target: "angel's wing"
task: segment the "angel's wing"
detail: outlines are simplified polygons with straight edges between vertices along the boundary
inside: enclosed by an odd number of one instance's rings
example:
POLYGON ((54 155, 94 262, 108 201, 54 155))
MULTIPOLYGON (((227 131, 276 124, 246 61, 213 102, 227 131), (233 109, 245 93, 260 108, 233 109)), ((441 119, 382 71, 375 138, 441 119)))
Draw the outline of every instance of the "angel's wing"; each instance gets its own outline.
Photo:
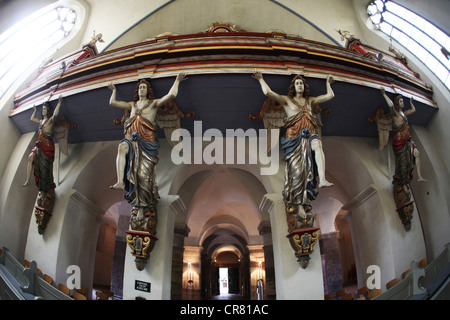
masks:
POLYGON ((278 129, 284 125, 284 119, 286 115, 283 107, 274 100, 268 97, 264 102, 260 112, 253 114, 249 114, 249 120, 263 119, 264 127, 267 129, 278 129))
POLYGON ((322 138, 321 127, 322 129, 323 124, 321 116, 322 114, 327 115, 331 113, 331 111, 329 108, 325 109, 321 108, 319 104, 313 104, 312 109, 313 116, 316 120, 318 126, 316 128, 316 133, 320 136, 318 137, 322 138))
POLYGON ((379 150, 382 151, 388 142, 389 138, 390 131, 392 131, 392 119, 390 113, 385 114, 383 108, 379 108, 375 116, 368 119, 369 122, 377 122, 378 131, 379 139, 379 150))
POLYGON ((156 120, 157 123, 160 128, 164 129, 164 133, 167 140, 169 144, 173 147, 179 143, 180 141, 179 131, 176 130, 180 128, 180 119, 185 117, 192 118, 195 114, 194 110, 189 112, 190 113, 185 113, 180 110, 174 100, 171 100, 163 106, 159 108, 157 113, 156 120))
POLYGON ((73 129, 77 127, 77 123, 71 124, 67 120, 64 116, 60 116, 58 121, 56 124, 55 123, 53 136, 58 143, 59 143, 59 147, 61 151, 61 152, 67 156, 68 154, 68 135, 69 129, 73 129))
POLYGON ((256 114, 249 114, 249 119, 251 120, 262 119, 264 124, 265 129, 267 129, 267 142, 268 140, 267 150, 270 151, 271 145, 270 143, 271 139, 271 129, 277 130, 284 125, 284 121, 286 114, 283 107, 274 100, 268 97, 264 102, 262 107, 260 111, 256 114))

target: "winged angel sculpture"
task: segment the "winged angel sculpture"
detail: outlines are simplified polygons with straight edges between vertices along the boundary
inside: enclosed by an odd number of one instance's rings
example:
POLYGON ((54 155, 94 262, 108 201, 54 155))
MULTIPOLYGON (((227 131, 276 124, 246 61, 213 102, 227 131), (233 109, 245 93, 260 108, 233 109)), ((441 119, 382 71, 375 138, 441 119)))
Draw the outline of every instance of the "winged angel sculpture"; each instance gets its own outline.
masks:
MULTIPOLYGON (((334 81, 331 75, 326 79, 327 93, 316 97, 309 96, 309 88, 304 78, 300 74, 294 77, 289 86, 287 95, 281 95, 271 90, 260 72, 256 71, 253 76, 260 84, 263 92, 268 98, 265 102, 260 113, 255 116, 250 115, 250 119, 263 118, 265 129, 275 129, 284 126, 286 133, 281 139, 281 147, 284 151, 284 159, 286 163, 284 188, 282 193, 285 202, 288 231, 292 233, 305 228, 312 228, 314 224, 314 219, 311 202, 316 199, 318 193, 315 187, 324 187, 334 185, 325 178, 325 158, 320 137, 321 117, 321 109, 319 105, 332 99, 335 96, 330 84, 334 81)), ((300 248, 303 253, 295 251, 303 268, 308 264, 303 264, 299 259, 304 259, 304 252, 312 252, 312 249, 305 249, 305 246, 311 247, 317 239, 297 241, 297 247, 302 243, 300 248)), ((295 239, 295 236, 289 238, 295 239)))
POLYGON ((389 140, 390 133, 392 132, 392 144, 395 160, 395 172, 393 178, 394 192, 394 198, 397 208, 397 212, 406 230, 410 230, 412 217, 414 206, 410 189, 410 182, 413 177, 412 173, 415 166, 417 170, 418 182, 427 181, 422 176, 421 172, 420 157, 419 151, 411 138, 407 116, 415 112, 416 109, 413 103, 413 97, 410 98, 410 110, 404 110, 404 104, 402 95, 397 95, 393 102, 387 95, 384 88, 381 88, 381 92, 389 107, 390 112, 384 115, 383 108, 379 109, 374 117, 369 118, 369 122, 377 121, 379 138, 379 150, 382 151, 387 144, 389 140))
MULTIPOLYGON (((185 114, 180 111, 172 100, 177 96, 179 83, 186 79, 185 73, 180 73, 167 94, 159 99, 155 98, 149 82, 145 80, 140 80, 136 87, 134 100, 129 102, 116 100, 116 87, 111 82, 108 86, 112 91, 110 99, 110 106, 125 109, 125 116, 123 120, 125 137, 119 145, 116 161, 117 182, 109 188, 113 189, 126 190, 125 198, 132 206, 130 225, 134 232, 128 232, 127 241, 132 248, 132 252, 140 252, 136 257, 136 265, 140 271, 144 267, 154 241, 149 240, 155 239, 157 220, 157 203, 159 198, 158 189, 156 182, 155 167, 158 161, 159 142, 156 137, 157 126, 164 128, 167 139, 173 147, 176 142, 171 141, 171 135, 174 130, 180 127, 180 117, 186 116, 191 117, 194 113, 185 114), (135 243, 146 244, 146 248, 137 248, 135 243)), ((121 122, 116 120, 116 125, 121 122)))
POLYGON ((58 117, 62 102, 62 96, 60 96, 57 104, 54 110, 49 102, 45 102, 42 107, 42 119, 36 118, 37 107, 33 105, 33 111, 30 120, 39 125, 37 140, 34 147, 28 157, 27 168, 27 177, 23 186, 26 187, 31 185, 32 176, 34 176, 34 181, 39 191, 38 195, 36 199, 34 211, 39 234, 44 233, 51 218, 55 201, 55 191, 56 185, 54 181, 53 170, 53 165, 55 157, 55 139, 59 144, 59 150, 68 155, 68 146, 67 142, 68 134, 68 129, 76 128, 76 124, 70 125, 64 116, 58 117))

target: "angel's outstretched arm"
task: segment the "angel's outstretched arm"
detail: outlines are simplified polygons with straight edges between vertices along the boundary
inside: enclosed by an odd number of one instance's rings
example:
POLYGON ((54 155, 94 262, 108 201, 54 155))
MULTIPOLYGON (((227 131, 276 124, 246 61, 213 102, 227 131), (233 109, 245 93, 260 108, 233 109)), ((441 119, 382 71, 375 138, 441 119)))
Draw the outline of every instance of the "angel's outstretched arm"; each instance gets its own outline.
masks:
POLYGON ((314 98, 312 98, 311 104, 320 104, 328 101, 334 98, 335 96, 334 92, 331 87, 331 83, 335 82, 334 81, 334 77, 333 79, 332 75, 329 75, 326 81, 326 83, 327 93, 323 95, 318 96, 314 98))
POLYGON ((132 103, 130 102, 118 101, 116 98, 116 92, 117 90, 114 84, 113 83, 109 83, 108 86, 108 88, 112 90, 112 93, 110 99, 110 103, 109 101, 110 106, 119 108, 124 109, 131 109, 132 105, 132 103))
POLYGON ((279 103, 279 104, 284 105, 286 104, 285 98, 281 95, 273 91, 265 81, 263 78, 262 73, 258 71, 255 71, 252 77, 259 81, 261 88, 263 92, 267 97, 271 98, 279 103))
POLYGON ((33 105, 33 112, 30 119, 31 121, 38 124, 40 123, 40 119, 36 118, 35 115, 37 110, 35 105, 33 105))
POLYGON ((179 83, 182 81, 186 80, 187 78, 185 73, 179 73, 171 88, 167 94, 161 98, 157 99, 155 99, 155 107, 159 107, 162 106, 171 100, 172 100, 177 96, 178 92, 179 83))
POLYGON ((387 96, 384 88, 383 87, 380 89, 382 94, 386 101, 390 109, 392 109, 394 105, 394 104, 391 99, 387 96))
POLYGON ((407 116, 414 113, 415 111, 416 113, 416 109, 413 103, 413 97, 410 98, 410 103, 411 109, 408 110, 404 112, 406 116, 407 116))

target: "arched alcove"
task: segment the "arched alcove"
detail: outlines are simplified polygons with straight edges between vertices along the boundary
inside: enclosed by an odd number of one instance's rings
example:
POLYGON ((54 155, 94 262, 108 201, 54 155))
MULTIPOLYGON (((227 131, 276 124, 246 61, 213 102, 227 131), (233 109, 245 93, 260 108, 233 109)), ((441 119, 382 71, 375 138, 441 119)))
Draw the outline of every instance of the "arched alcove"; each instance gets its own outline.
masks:
POLYGON ((223 296, 230 294, 240 294, 243 286, 245 275, 241 275, 240 269, 245 269, 241 267, 241 252, 231 246, 225 246, 225 248, 220 248, 223 250, 217 250, 213 256, 213 266, 219 269, 219 273, 215 272, 219 276, 217 280, 213 278, 213 281, 217 281, 217 285, 219 286, 219 295, 223 296))

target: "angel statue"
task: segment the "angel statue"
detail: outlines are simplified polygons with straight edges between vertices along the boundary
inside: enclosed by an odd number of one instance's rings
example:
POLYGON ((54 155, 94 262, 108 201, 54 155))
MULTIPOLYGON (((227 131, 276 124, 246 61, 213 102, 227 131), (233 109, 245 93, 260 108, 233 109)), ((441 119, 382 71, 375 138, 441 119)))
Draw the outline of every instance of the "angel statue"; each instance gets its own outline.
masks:
POLYGON ((394 193, 394 197, 397 207, 397 211, 404 225, 406 230, 409 230, 412 217, 413 207, 413 203, 410 190, 410 182, 413 178, 412 173, 415 165, 417 169, 418 182, 427 181, 421 176, 420 155, 419 151, 411 138, 407 117, 416 111, 412 96, 410 102, 411 109, 404 111, 404 101, 401 95, 396 96, 394 102, 387 96, 384 88, 381 88, 381 92, 389 107, 390 112, 388 116, 378 115, 378 123, 383 129, 380 133, 380 144, 379 149, 382 150, 388 141, 388 135, 391 130, 393 132, 392 139, 392 143, 395 159, 395 172, 393 177, 394 193))
POLYGON ((55 197, 54 189, 56 188, 53 175, 53 164, 55 156, 55 144, 53 139, 54 129, 62 102, 62 96, 60 96, 57 105, 53 111, 50 103, 44 103, 42 109, 42 119, 36 118, 35 115, 37 111, 36 106, 33 106, 33 112, 30 120, 35 123, 39 124, 38 136, 34 147, 28 157, 26 182, 22 185, 25 187, 31 185, 31 180, 33 174, 35 178, 35 183, 39 191, 35 206, 35 215, 37 220, 39 233, 43 234, 50 219, 53 208, 55 197))
POLYGON ((297 212, 301 217, 300 221, 291 221, 290 229, 298 229, 298 222, 312 219, 312 211, 311 201, 315 199, 318 193, 316 189, 318 177, 318 187, 333 186, 325 177, 325 158, 319 133, 319 119, 313 111, 313 108, 332 99, 335 95, 330 85, 334 80, 331 74, 326 80, 327 93, 316 97, 309 96, 309 88, 304 78, 300 74, 294 77, 289 86, 287 95, 281 95, 272 91, 260 72, 256 71, 253 76, 260 84, 264 94, 277 102, 283 107, 285 115, 284 120, 284 125, 287 134, 281 140, 281 146, 284 151, 284 158, 287 163, 285 171, 285 183, 283 193, 287 211, 292 213, 297 212))
MULTIPOLYGON (((156 120, 158 108, 160 108, 177 96, 179 83, 186 79, 185 74, 180 72, 167 95, 156 100, 149 82, 145 80, 140 80, 135 90, 134 101, 126 102, 116 100, 116 86, 111 83, 107 86, 113 91, 110 100, 110 106, 125 109, 129 114, 124 124, 124 131, 125 137, 118 146, 118 152, 116 160, 117 182, 109 188, 113 189, 126 190, 125 199, 133 206, 130 223, 133 230, 142 231, 155 235, 156 231, 157 218, 156 213, 157 202, 159 198, 158 189, 156 182, 155 167, 158 162, 158 151, 160 146, 156 136, 157 125, 156 120)), ((136 235, 131 235, 128 244, 136 243, 136 235)), ((143 265, 139 266, 136 260, 137 265, 139 270, 143 265)), ((146 243, 146 239, 141 240, 146 243)))
POLYGON ((35 115, 37 111, 36 106, 33 106, 33 112, 30 120, 35 123, 39 124, 39 128, 37 140, 35 146, 29 156, 27 166, 27 177, 23 187, 29 186, 32 174, 32 170, 34 169, 35 181, 37 186, 40 191, 44 191, 55 187, 53 179, 53 165, 55 146, 53 139, 53 131, 59 112, 62 100, 60 95, 58 103, 54 111, 49 103, 44 103, 42 110, 42 119, 36 118, 35 115))

